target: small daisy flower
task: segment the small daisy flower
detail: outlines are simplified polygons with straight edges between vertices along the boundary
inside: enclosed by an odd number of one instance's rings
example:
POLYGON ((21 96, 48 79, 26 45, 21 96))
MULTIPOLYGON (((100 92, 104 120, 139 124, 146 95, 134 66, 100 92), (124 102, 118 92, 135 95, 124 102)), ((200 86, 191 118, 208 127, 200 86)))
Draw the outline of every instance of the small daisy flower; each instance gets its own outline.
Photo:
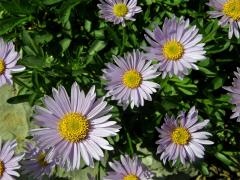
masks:
POLYGON ((210 0, 209 3, 206 4, 214 9, 214 11, 208 11, 208 14, 210 14, 210 18, 217 18, 221 17, 221 19, 219 21, 219 25, 223 26, 221 27, 229 26, 228 37, 230 39, 232 38, 233 34, 234 34, 236 38, 238 38, 240 37, 239 33, 240 23, 240 1, 238 0, 210 0))
POLYGON ((189 19, 185 20, 181 17, 178 21, 175 16, 171 19, 166 18, 163 25, 163 28, 156 27, 152 32, 146 28, 145 40, 152 46, 148 47, 144 47, 145 51, 147 52, 147 56, 151 59, 157 59, 159 62, 159 68, 162 73, 162 77, 165 78, 167 74, 171 77, 175 75, 182 79, 186 75, 189 73, 189 69, 194 69, 198 70, 198 67, 194 64, 197 62, 205 59, 205 52, 203 48, 204 43, 200 43, 202 39, 202 35, 198 34, 198 30, 195 26, 189 27, 189 19))
POLYGON ((230 102, 235 105, 235 108, 233 109, 233 113, 231 117, 230 117, 231 119, 236 118, 237 118, 237 122, 240 122, 240 68, 237 68, 237 72, 234 72, 234 73, 236 77, 237 78, 233 78, 233 81, 232 86, 228 87, 222 87, 225 89, 230 92, 231 100, 230 102))
POLYGON ((213 142, 206 139, 212 134, 204 131, 198 131, 203 128, 208 124, 209 120, 204 120, 203 122, 197 123, 198 119, 198 111, 192 106, 186 117, 185 112, 181 113, 178 118, 170 117, 166 116, 164 124, 161 127, 161 129, 157 128, 157 130, 160 134, 159 137, 160 139, 155 143, 159 145, 157 149, 157 154, 161 153, 160 159, 163 160, 164 164, 165 164, 167 160, 172 160, 174 165, 178 158, 184 165, 188 161, 193 162, 196 158, 203 158, 205 149, 203 145, 208 144, 206 145, 213 144, 213 142))
POLYGON ((25 68, 25 67, 20 65, 16 65, 16 64, 20 57, 20 55, 19 53, 15 51, 14 46, 12 42, 5 43, 3 39, 1 37, 0 40, 0 86, 5 85, 3 84, 8 84, 12 85, 13 83, 11 74, 16 72, 20 72, 24 70, 25 68))
POLYGON ((150 81, 150 80, 157 77, 160 74, 156 73, 157 69, 152 64, 151 66, 151 61, 147 61, 143 53, 138 50, 134 51, 131 53, 124 54, 124 57, 117 57, 113 56, 113 60, 115 61, 116 65, 111 63, 106 64, 107 68, 103 70, 104 74, 103 77, 107 82, 105 89, 108 91, 108 95, 112 96, 112 100, 118 100, 119 105, 121 105, 125 108, 130 104, 132 109, 135 106, 139 107, 139 105, 144 106, 144 100, 152 101, 151 94, 156 92, 156 88, 161 87, 156 83, 150 81))
POLYGON ((134 21, 136 20, 132 17, 137 13, 138 13, 142 11, 141 7, 137 6, 137 0, 100 0, 101 4, 96 5, 99 7, 100 11, 100 17, 105 19, 106 20, 115 24, 123 23, 122 24, 124 27, 125 25, 125 20, 129 20, 134 21))
POLYGON ((45 175, 51 176, 50 175, 56 164, 56 163, 51 157, 51 151, 47 150, 41 150, 37 147, 35 147, 32 143, 28 143, 27 146, 27 151, 25 156, 25 160, 22 161, 23 169, 24 169, 23 172, 25 174, 29 174, 35 179, 40 179, 40 180, 44 177, 42 176, 45 175), (48 157, 47 155, 48 153, 48 157))
POLYGON ((109 164, 113 171, 108 172, 106 177, 102 178, 105 180, 152 180, 154 174, 148 170, 146 166, 142 164, 141 160, 136 157, 138 156, 135 156, 131 159, 128 155, 122 156, 121 154, 120 159, 121 161, 115 161, 112 163, 111 161, 109 164))
POLYGON ((23 158, 24 155, 14 156, 15 152, 15 147, 16 149, 17 144, 15 140, 11 141, 8 141, 3 144, 1 140, 0 141, 0 179, 3 180, 9 180, 13 179, 12 175, 13 176, 19 177, 21 175, 15 170, 20 169, 19 161, 23 158))
POLYGON ((43 128, 32 130, 36 142, 39 142, 40 147, 47 148, 53 148, 54 150, 52 153, 54 158, 61 158, 60 165, 64 167, 68 170, 80 169, 80 159, 82 157, 86 164, 92 167, 94 166, 93 159, 100 160, 104 155, 102 149, 113 150, 113 148, 104 137, 115 136, 121 127, 117 125, 115 121, 109 121, 111 114, 108 112, 113 108, 108 105, 104 98, 96 99, 95 87, 93 86, 86 95, 80 88, 77 83, 73 83, 71 90, 71 96, 69 97, 64 87, 60 85, 59 90, 53 89, 53 98, 46 96, 43 98, 43 102, 46 108, 44 108, 36 105, 34 118, 37 124, 43 128))

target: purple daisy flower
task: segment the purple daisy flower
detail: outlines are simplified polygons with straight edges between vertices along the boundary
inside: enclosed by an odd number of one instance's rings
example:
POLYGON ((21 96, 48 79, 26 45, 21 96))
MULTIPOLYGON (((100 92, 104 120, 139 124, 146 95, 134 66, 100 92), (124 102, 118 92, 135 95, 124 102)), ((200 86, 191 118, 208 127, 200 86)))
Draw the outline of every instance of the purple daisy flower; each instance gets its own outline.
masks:
POLYGON ((12 85, 13 81, 12 82, 12 77, 11 73, 24 71, 25 67, 20 65, 16 65, 16 64, 20 57, 20 55, 19 53, 15 51, 14 44, 11 42, 5 43, 3 39, 1 37, 0 40, 0 86, 5 85, 3 84, 8 84, 12 85))
POLYGON ((137 13, 138 13, 142 11, 141 7, 137 6, 137 0, 100 0, 101 4, 96 5, 99 7, 100 11, 100 17, 105 19, 106 20, 115 24, 123 23, 122 24, 124 27, 125 25, 125 20, 129 20, 134 21, 136 20, 132 17, 137 13))
POLYGON ((109 162, 110 167, 114 170, 107 173, 107 176, 102 179, 107 180, 152 180, 154 174, 148 170, 146 166, 142 164, 141 160, 136 157, 138 156, 135 156, 131 159, 128 155, 122 156, 121 154, 120 159, 122 161, 119 161, 109 162))
POLYGON ((44 108, 36 105, 34 118, 37 124, 43 128, 32 130, 35 140, 40 143, 40 147, 47 148, 55 148, 52 153, 54 158, 60 158, 60 165, 65 167, 68 170, 80 169, 80 159, 82 157, 86 164, 92 167, 94 166, 93 159, 100 160, 100 158, 104 156, 102 149, 113 150, 113 148, 104 137, 115 136, 121 127, 117 125, 115 121, 108 121, 112 115, 107 113, 113 108, 107 105, 107 103, 104 98, 96 99, 95 87, 93 86, 87 94, 85 95, 84 91, 81 91, 77 83, 73 83, 71 90, 71 96, 69 97, 64 87, 60 86, 58 90, 53 88, 53 98, 46 96, 43 98, 43 102, 46 108, 44 108))
POLYGON ((240 23, 240 1, 238 0, 210 0, 209 3, 206 4, 214 9, 214 11, 208 11, 208 14, 210 14, 210 18, 221 18, 219 21, 219 25, 223 26, 221 27, 229 26, 228 36, 230 40, 234 34, 236 38, 238 38, 240 37, 239 33, 240 23))
POLYGON ((157 130, 160 134, 159 137, 160 139, 155 143, 159 145, 157 149, 157 154, 161 153, 160 159, 163 160, 164 164, 165 164, 167 160, 172 160, 174 165, 179 158, 184 165, 189 159, 191 163, 197 158, 203 158, 205 149, 203 145, 208 144, 206 145, 213 144, 213 142, 206 139, 212 134, 204 131, 198 131, 203 128, 208 124, 209 120, 204 120, 203 122, 197 123, 198 119, 198 111, 193 106, 186 116, 184 111, 175 119, 173 116, 171 117, 166 116, 164 124, 161 127, 161 129, 157 128, 157 130))
POLYGON ((159 68, 162 73, 162 77, 165 78, 167 74, 171 77, 175 75, 182 79, 186 75, 189 73, 189 69, 194 69, 198 70, 198 67, 194 64, 198 61, 205 59, 205 52, 203 48, 205 44, 204 43, 200 43, 202 39, 202 35, 198 34, 198 30, 195 26, 189 27, 189 19, 185 20, 181 17, 178 21, 175 16, 171 19, 166 18, 164 22, 162 30, 157 26, 152 32, 146 28, 145 40, 152 46, 148 47, 144 47, 144 49, 147 53, 148 59, 157 59, 159 62, 159 68))
POLYGON ((234 73, 236 77, 237 78, 233 78, 233 81, 232 86, 228 87, 222 87, 225 89, 230 92, 231 100, 230 102, 235 105, 235 108, 232 110, 233 112, 232 116, 230 117, 231 119, 236 118, 237 118, 237 122, 240 122, 240 68, 237 68, 237 72, 234 72, 234 73))
POLYGON ((0 179, 3 180, 9 180, 13 179, 12 175, 13 176, 19 177, 21 175, 15 170, 20 169, 19 161, 22 159, 24 155, 14 156, 15 152, 14 152, 17 145, 16 141, 14 140, 5 142, 3 146, 2 142, 0 138, 0 179))
POLYGON ((104 74, 103 77, 107 82, 105 89, 108 91, 108 95, 112 96, 112 100, 118 100, 118 105, 123 105, 125 109, 130 103, 132 109, 134 106, 144 105, 144 100, 152 101, 151 94, 156 92, 156 88, 161 87, 156 83, 149 81, 150 80, 157 77, 160 74, 155 72, 158 70, 152 64, 151 66, 151 61, 147 61, 143 53, 138 50, 134 51, 131 53, 124 54, 124 57, 119 57, 113 56, 113 60, 115 61, 116 65, 111 63, 106 63, 107 69, 103 70, 104 74))
POLYGON ((48 175, 49 177, 56 164, 56 161, 52 159, 51 154, 52 154, 52 150, 41 150, 37 147, 36 147, 31 143, 27 143, 27 151, 25 154, 25 160, 22 161, 23 169, 24 169, 23 172, 25 174, 29 174, 35 179, 39 179, 41 180, 43 177, 43 175, 48 175))

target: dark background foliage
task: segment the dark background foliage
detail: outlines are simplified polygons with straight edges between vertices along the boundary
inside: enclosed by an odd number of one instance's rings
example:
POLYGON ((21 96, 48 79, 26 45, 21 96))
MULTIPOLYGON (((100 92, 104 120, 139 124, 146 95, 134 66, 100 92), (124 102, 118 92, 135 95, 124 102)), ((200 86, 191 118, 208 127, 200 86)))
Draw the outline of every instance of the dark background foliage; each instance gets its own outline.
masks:
MULTIPOLYGON (((0 0, 0 34, 6 40, 14 40, 17 50, 21 51, 23 56, 19 63, 28 67, 25 71, 14 76, 14 82, 19 85, 18 95, 8 100, 9 103, 29 102, 30 105, 41 104, 41 98, 45 94, 51 95, 51 89, 62 84, 69 90, 73 82, 77 81, 82 89, 89 90, 92 85, 96 86, 98 96, 102 96, 106 93, 104 89, 104 83, 101 77, 104 64, 112 61, 112 55, 121 55, 125 52, 140 48, 146 44, 144 37, 144 28, 152 29, 157 25, 161 26, 165 17, 175 16, 189 18, 192 25, 196 25, 203 36, 203 42, 206 43, 207 59, 199 63, 199 71, 193 71, 181 81, 177 77, 164 79, 160 77, 155 80, 161 85, 161 89, 154 95, 152 102, 146 102, 144 107, 129 109, 123 111, 121 107, 117 107, 114 101, 108 101, 114 106, 113 113, 113 118, 117 120, 122 127, 118 137, 108 139, 116 150, 107 153, 105 160, 96 164, 98 177, 102 176, 102 171, 109 169, 105 161, 119 158, 119 154, 140 154, 147 163, 150 157, 150 165, 159 176, 173 174, 187 174, 191 176, 180 176, 184 179, 192 178, 203 179, 239 179, 239 156, 240 152, 239 141, 239 124, 234 120, 230 119, 232 105, 228 104, 229 98, 222 87, 231 85, 233 73, 240 64, 240 53, 239 49, 240 41, 235 38, 229 40, 227 36, 227 29, 219 27, 217 20, 209 19, 207 13, 209 9, 205 0, 139 0, 138 4, 142 7, 143 12, 136 15, 136 21, 127 23, 125 29, 120 25, 114 25, 99 18, 98 0, 0 0), (166 113, 176 115, 182 110, 188 111, 194 105, 199 111, 199 119, 211 119, 206 130, 213 134, 211 138, 216 144, 207 147, 205 158, 194 163, 191 167, 178 164, 174 166, 168 164, 164 166, 159 162, 159 158, 155 155, 157 147, 154 142, 159 138, 155 126, 160 127, 166 113)), ((71 176, 77 180, 81 172, 75 172, 69 175, 58 170, 56 176, 61 177, 71 176)), ((168 179, 174 178, 168 175, 168 179)))

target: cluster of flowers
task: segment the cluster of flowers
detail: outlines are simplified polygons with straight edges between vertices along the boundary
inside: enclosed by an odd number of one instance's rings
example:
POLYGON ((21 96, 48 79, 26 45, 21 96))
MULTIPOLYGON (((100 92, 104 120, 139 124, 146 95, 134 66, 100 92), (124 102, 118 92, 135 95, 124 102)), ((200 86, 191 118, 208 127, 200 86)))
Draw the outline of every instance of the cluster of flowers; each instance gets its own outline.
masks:
MULTIPOLYGON (((51 175, 52 171, 56 165, 60 166, 70 171, 80 168, 81 158, 89 167, 94 167, 94 159, 99 161, 104 155, 103 150, 113 150, 113 148, 105 138, 117 135, 121 127, 114 121, 110 120, 112 107, 107 104, 105 97, 97 98, 94 85, 86 95, 76 82, 71 88, 70 97, 63 86, 52 90, 53 98, 46 95, 43 99, 44 107, 35 106, 34 122, 41 128, 30 130, 35 143, 27 143, 25 157, 24 154, 16 156, 14 151, 17 144, 15 140, 5 142, 3 146, 0 141, 0 179, 7 180, 20 174, 15 171, 20 168, 19 163, 22 159, 23 173, 28 174, 39 180, 44 175, 51 175)), ((162 28, 157 27, 152 31, 146 30, 145 39, 151 45, 144 48, 144 53, 138 50, 126 54, 122 57, 113 56, 114 63, 107 63, 102 75, 106 82, 107 96, 109 96, 125 109, 129 106, 133 108, 143 106, 145 100, 152 101, 151 94, 155 93, 160 86, 151 80, 162 74, 162 78, 175 75, 182 78, 189 73, 189 69, 198 69, 196 62, 205 59, 204 43, 201 43, 202 35, 198 34, 197 26, 190 26, 189 19, 165 18, 162 28), (158 64, 152 65, 152 59, 159 60, 158 64)), ((174 163, 179 159, 181 163, 192 162, 197 158, 203 158, 205 149, 203 145, 214 144, 208 138, 211 134, 201 130, 208 124, 209 120, 198 122, 198 112, 193 106, 188 113, 181 112, 178 117, 166 116, 164 124, 157 130, 159 134, 157 154, 161 154, 160 158, 163 162, 170 161, 174 163)), ((136 155, 131 158, 127 155, 120 156, 120 160, 108 163, 113 170, 106 175, 105 180, 139 180, 152 179, 153 175, 136 155)), ((101 17, 116 24, 121 23, 125 26, 125 20, 134 20, 133 15, 142 11, 137 4, 137 0, 101 0, 99 5, 101 17)), ((240 15, 240 5, 239 0, 210 0, 209 5, 217 10, 208 12, 212 18, 221 17, 220 26, 230 25, 229 38, 234 34, 239 39, 240 15)), ((16 51, 12 42, 6 43, 0 38, 0 85, 12 83, 11 73, 23 71, 25 67, 16 64, 20 56, 16 51)), ((225 87, 232 95, 232 103, 237 105, 231 118, 240 117, 240 69, 238 69, 232 87, 225 87)))

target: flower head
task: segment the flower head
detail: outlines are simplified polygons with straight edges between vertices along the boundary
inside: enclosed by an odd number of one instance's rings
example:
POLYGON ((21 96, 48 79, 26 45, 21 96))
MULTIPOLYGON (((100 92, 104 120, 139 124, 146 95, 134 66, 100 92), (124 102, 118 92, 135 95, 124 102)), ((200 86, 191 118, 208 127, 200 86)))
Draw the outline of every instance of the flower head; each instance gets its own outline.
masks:
POLYGON ((42 179, 43 177, 43 175, 48 175, 49 177, 56 164, 56 161, 52 159, 51 154, 52 154, 52 150, 48 150, 40 149, 32 144, 33 143, 28 143, 27 146, 27 150, 25 158, 22 162, 23 166, 23 173, 25 174, 29 174, 35 179, 42 179))
POLYGON ((147 29, 146 31, 145 38, 151 46, 144 48, 147 53, 148 59, 157 59, 159 62, 159 69, 162 73, 162 77, 165 78, 167 74, 171 77, 174 75, 179 76, 179 78, 182 78, 189 73, 189 69, 194 69, 198 70, 198 67, 194 64, 198 61, 205 59, 205 52, 203 48, 204 44, 199 42, 202 40, 202 35, 198 34, 198 29, 194 26, 190 27, 188 18, 186 21, 181 17, 179 21, 175 17, 171 19, 166 18, 163 25, 163 28, 156 27, 152 32, 147 29))
POLYGON ((137 0, 100 0, 101 4, 98 4, 98 6, 100 10, 100 17, 105 19, 106 20, 115 23, 113 24, 117 24, 122 23, 123 26, 125 26, 125 20, 130 20, 134 21, 135 20, 133 17, 135 14, 141 12, 141 7, 137 6, 137 0))
POLYGON ((238 0, 210 0, 209 3, 206 4, 214 9, 213 11, 208 11, 208 14, 210 14, 210 17, 213 18, 221 18, 219 21, 219 25, 223 26, 221 27, 229 26, 228 36, 230 40, 234 34, 236 38, 238 38, 240 37, 239 33, 240 23, 240 1, 238 0))
POLYGON ((43 102, 46 108, 44 108, 36 105, 34 118, 37 124, 43 128, 32 130, 36 142, 39 142, 40 147, 48 148, 52 148, 55 150, 52 152, 53 158, 60 158, 60 165, 65 167, 68 170, 79 169, 81 156, 86 164, 92 167, 94 166, 93 159, 100 160, 100 158, 104 156, 102 149, 113 150, 113 148, 104 137, 115 136, 120 128, 115 121, 108 121, 112 114, 108 114, 112 107, 107 105, 107 102, 104 101, 104 97, 96 100, 95 86, 94 85, 86 95, 79 87, 77 83, 73 83, 71 90, 71 96, 69 97, 64 87, 60 85, 59 90, 53 89, 53 98, 46 96, 44 97, 43 102))
POLYGON ((232 111, 234 112, 230 118, 233 119, 233 118, 237 118, 237 121, 240 122, 240 68, 237 68, 237 72, 234 72, 234 73, 236 77, 237 78, 233 78, 233 81, 232 86, 228 87, 224 87, 224 89, 228 90, 230 92, 231 100, 230 102, 235 105, 235 107, 232 111))
POLYGON ((193 106, 186 116, 184 111, 177 118, 171 117, 166 116, 164 124, 161 127, 161 129, 157 128, 157 130, 160 134, 159 137, 160 139, 155 143, 159 145, 157 149, 157 154, 161 154, 160 158, 165 164, 167 160, 172 160, 174 164, 179 158, 184 165, 188 161, 193 162, 196 158, 203 158, 205 149, 203 145, 206 144, 213 144, 213 142, 208 140, 208 136, 211 136, 211 134, 207 132, 203 131, 198 131, 203 128, 208 124, 209 120, 204 120, 203 122, 197 123, 198 117, 198 112, 193 106))
POLYGON ((102 178, 105 180, 150 180, 153 178, 154 174, 148 170, 146 166, 142 164, 141 160, 136 157, 138 156, 135 156, 131 159, 128 155, 122 156, 121 154, 120 159, 122 161, 115 161, 112 163, 111 161, 109 164, 113 171, 108 172, 106 177, 102 178))
POLYGON ((5 43, 3 39, 1 37, 0 40, 0 86, 4 85, 5 84, 10 84, 10 86, 13 82, 12 81, 12 77, 11 73, 24 71, 25 67, 20 65, 16 65, 16 64, 20 57, 20 55, 19 53, 15 51, 14 46, 12 42, 5 43))
POLYGON ((111 63, 106 64, 107 68, 103 70, 104 74, 103 77, 107 82, 106 86, 106 90, 108 90, 108 94, 111 95, 113 100, 118 100, 118 103, 126 108, 130 104, 132 108, 135 106, 144 105, 144 100, 148 100, 151 101, 151 94, 157 91, 155 89, 161 87, 156 83, 149 81, 154 78, 155 78, 160 74, 156 73, 157 69, 152 64, 151 66, 151 61, 147 61, 143 53, 137 50, 130 53, 124 54, 124 57, 117 57, 113 56, 114 62, 115 60, 116 65, 111 63))
POLYGON ((23 158, 24 154, 23 155, 15 156, 15 152, 14 152, 17 145, 16 141, 15 140, 11 141, 8 141, 3 144, 1 140, 0 141, 0 179, 3 180, 13 179, 12 175, 13 176, 19 177, 21 175, 15 170, 20 169, 19 161, 23 158))

